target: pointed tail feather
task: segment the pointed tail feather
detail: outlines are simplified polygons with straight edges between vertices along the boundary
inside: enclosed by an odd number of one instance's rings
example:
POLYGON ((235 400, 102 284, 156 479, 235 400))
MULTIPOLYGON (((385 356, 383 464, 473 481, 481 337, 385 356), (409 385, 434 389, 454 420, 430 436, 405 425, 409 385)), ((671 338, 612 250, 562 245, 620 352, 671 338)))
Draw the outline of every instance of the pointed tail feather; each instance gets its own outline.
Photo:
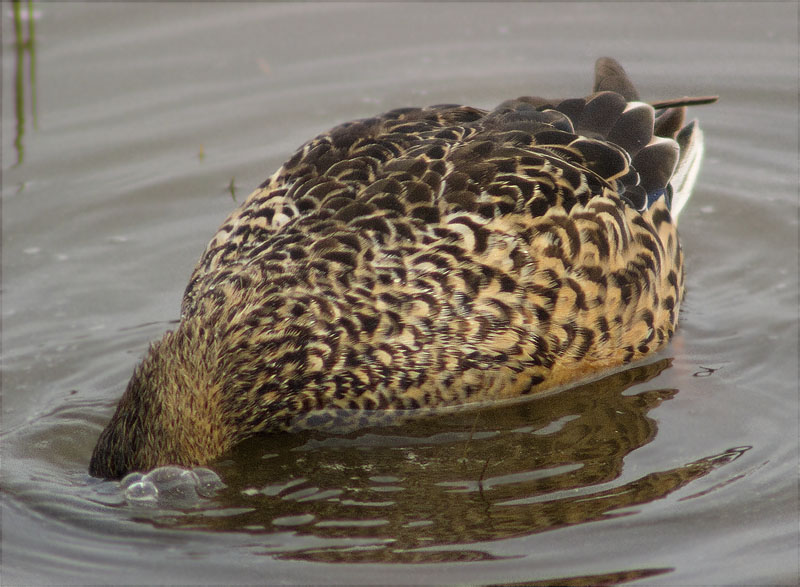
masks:
POLYGON ((638 101, 639 97, 638 93, 622 66, 615 59, 608 57, 602 57, 597 60, 595 66, 595 81, 593 89, 595 92, 604 91, 613 91, 622 96, 628 101, 638 101))

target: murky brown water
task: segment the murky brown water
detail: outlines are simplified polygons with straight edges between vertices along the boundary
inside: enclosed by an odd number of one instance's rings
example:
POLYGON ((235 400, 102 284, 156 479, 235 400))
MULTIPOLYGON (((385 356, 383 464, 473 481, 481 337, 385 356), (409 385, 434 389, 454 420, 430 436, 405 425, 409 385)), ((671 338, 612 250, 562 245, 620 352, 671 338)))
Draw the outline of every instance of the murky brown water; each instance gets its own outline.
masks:
POLYGON ((12 9, 3 4, 2 171, 2 583, 554 583, 733 584, 796 583, 798 574, 798 297, 797 8, 795 4, 490 4, 78 4, 36 3, 33 51, 15 51, 12 9), (214 467, 228 487, 209 500, 172 508, 127 502, 115 485, 91 479, 85 472, 92 447, 145 346, 177 319, 181 294, 196 258, 228 211, 269 174, 303 141, 340 122, 401 106, 459 102, 487 108, 520 94, 579 95, 589 92, 594 58, 606 54, 619 58, 647 98, 719 93, 719 104, 693 110, 706 129, 707 157, 697 190, 680 218, 690 290, 674 344, 652 360, 595 383, 529 402, 336 436, 309 433, 250 441, 214 467))

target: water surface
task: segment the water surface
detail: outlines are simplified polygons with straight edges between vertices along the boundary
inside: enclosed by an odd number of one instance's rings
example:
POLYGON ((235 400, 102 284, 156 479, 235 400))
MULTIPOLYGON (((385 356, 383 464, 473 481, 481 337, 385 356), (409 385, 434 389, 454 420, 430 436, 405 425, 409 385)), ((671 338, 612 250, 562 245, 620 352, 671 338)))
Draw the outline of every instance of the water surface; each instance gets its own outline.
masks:
POLYGON ((798 572, 798 416, 797 7, 793 3, 715 4, 219 4, 208 3, 78 4, 36 3, 32 45, 16 48, 11 13, 3 14, 2 189, 2 583, 552 583, 733 584, 796 583, 798 572), (518 95, 581 96, 590 90, 593 61, 602 54, 621 60, 646 98, 719 93, 719 104, 692 110, 706 130, 707 157, 695 194, 681 215, 689 291, 674 343, 650 360, 591 384, 529 402, 340 435, 305 433, 249 441, 213 467, 227 486, 212 497, 176 504, 127 501, 117 485, 92 479, 85 473, 91 450, 147 343, 172 326, 193 264, 226 214, 306 140, 337 123, 402 106, 457 102, 488 108, 518 95))

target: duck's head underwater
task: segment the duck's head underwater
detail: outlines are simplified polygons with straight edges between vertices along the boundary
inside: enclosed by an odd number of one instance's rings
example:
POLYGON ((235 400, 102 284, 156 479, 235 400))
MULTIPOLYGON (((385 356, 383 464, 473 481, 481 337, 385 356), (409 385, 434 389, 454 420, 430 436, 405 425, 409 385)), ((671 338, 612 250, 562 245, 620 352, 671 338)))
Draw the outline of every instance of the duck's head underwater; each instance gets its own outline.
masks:
POLYGON ((322 426, 341 411, 390 415, 523 397, 568 385, 645 357, 667 344, 675 329, 684 290, 683 257, 676 228, 677 215, 691 194, 702 156, 704 138, 696 121, 684 122, 686 106, 714 102, 714 97, 680 98, 654 103, 643 103, 621 66, 609 57, 597 61, 593 93, 584 98, 557 100, 529 97, 506 101, 492 111, 454 105, 401 109, 341 125, 307 142, 226 219, 198 262, 185 292, 179 326, 149 348, 94 449, 89 473, 110 479, 164 465, 200 466, 215 460, 244 439, 262 433, 322 426))

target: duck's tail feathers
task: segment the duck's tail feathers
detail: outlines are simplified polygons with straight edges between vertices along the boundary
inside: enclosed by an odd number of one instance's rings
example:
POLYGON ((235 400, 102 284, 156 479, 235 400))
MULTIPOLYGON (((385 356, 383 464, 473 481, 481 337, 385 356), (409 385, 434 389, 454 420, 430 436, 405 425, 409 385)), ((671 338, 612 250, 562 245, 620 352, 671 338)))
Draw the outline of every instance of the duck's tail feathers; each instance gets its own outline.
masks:
POLYGON ((622 96, 628 103, 619 119, 608 135, 608 139, 622 145, 633 158, 633 165, 640 174, 640 184, 646 187, 647 199, 643 207, 649 207, 657 198, 666 192, 674 222, 690 197, 697 178, 704 150, 703 133, 695 119, 684 126, 686 107, 714 103, 718 96, 690 96, 647 103, 639 102, 638 93, 622 66, 613 58, 603 57, 596 61, 594 92, 611 91, 622 96), (630 137, 636 136, 639 143, 646 136, 648 128, 652 129, 647 145, 639 150, 631 144, 630 137), (661 182, 668 181, 666 186, 661 182))
POLYGON ((689 198, 697 177, 703 152, 703 136, 696 121, 685 123, 686 106, 715 102, 714 96, 685 97, 649 103, 641 101, 633 84, 620 64, 612 58, 602 57, 596 63, 593 93, 585 98, 572 98, 558 101, 535 97, 524 97, 504 102, 481 121, 482 129, 494 131, 495 136, 504 131, 525 131, 533 136, 535 144, 569 162, 576 163, 616 189, 621 199, 637 211, 644 212, 663 197, 674 221, 689 198))

